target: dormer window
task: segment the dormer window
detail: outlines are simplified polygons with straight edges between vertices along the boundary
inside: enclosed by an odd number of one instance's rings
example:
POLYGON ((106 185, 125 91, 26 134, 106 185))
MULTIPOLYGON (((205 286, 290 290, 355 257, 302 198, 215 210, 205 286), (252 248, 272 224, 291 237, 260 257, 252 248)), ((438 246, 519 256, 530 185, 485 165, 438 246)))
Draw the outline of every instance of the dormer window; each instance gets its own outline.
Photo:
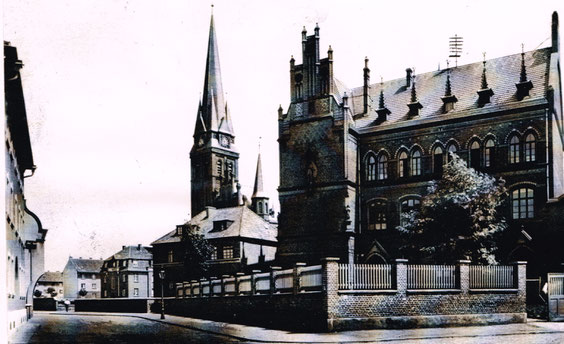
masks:
POLYGON ((182 231, 183 226, 179 225, 176 228, 176 235, 180 235, 178 236, 182 235, 183 232, 182 231))
POLYGON ((213 229, 212 231, 214 232, 226 230, 233 222, 234 221, 226 220, 222 220, 218 221, 214 221, 213 224, 213 229))

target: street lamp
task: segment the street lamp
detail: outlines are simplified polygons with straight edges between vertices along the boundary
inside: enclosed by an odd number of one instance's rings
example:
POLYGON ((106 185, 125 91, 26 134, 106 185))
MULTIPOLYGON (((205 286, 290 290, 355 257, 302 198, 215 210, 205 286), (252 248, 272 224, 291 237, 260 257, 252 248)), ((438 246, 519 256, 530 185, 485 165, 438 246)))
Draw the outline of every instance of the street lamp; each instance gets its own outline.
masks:
POLYGON ((164 286, 165 270, 163 269, 162 268, 159 272, 159 277, 161 280, 161 319, 165 319, 164 310, 164 286))

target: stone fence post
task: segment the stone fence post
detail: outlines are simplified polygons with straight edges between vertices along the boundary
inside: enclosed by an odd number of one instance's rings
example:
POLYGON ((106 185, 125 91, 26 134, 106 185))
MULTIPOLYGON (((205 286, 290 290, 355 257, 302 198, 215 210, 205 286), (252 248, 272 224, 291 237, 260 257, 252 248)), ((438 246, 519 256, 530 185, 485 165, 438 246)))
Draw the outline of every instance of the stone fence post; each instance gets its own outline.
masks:
POLYGON ((322 259, 322 286, 326 298, 325 302, 327 314, 327 331, 334 331, 333 320, 337 315, 338 295, 338 264, 339 258, 328 257, 322 259))
POLYGON ((241 272, 237 272, 235 275, 235 295, 239 295, 240 293, 240 287, 239 282, 240 284, 240 277, 244 276, 244 273, 241 272))
POLYGON ((406 259, 396 259, 396 289, 398 294, 402 295, 406 295, 408 285, 407 280, 407 264, 408 260, 406 259))
POLYGON ((194 293, 194 289, 196 285, 196 284, 200 283, 196 280, 191 280, 190 283, 190 293, 191 297, 197 296, 194 293))
POLYGON ((280 271, 281 269, 282 268, 277 266, 273 266, 271 267, 270 276, 270 294, 275 294, 276 292, 276 271, 280 271))
POLYGON ((203 282, 207 279, 203 278, 200 278, 199 283, 199 296, 201 297, 205 296, 203 294, 203 287, 202 282, 203 282))
POLYGON ((221 280, 221 296, 225 296, 226 295, 225 286, 225 279, 229 278, 231 276, 227 275, 222 275, 221 280))
POLYGON ((294 267, 293 270, 293 293, 294 295, 299 294, 301 286, 300 285, 300 278, 301 268, 305 266, 306 266, 306 264, 302 262, 297 262, 294 267))
POLYGON ((517 261, 512 263, 513 266, 514 264, 514 284, 516 289, 518 289, 518 295, 521 296, 525 296, 526 294, 526 270, 527 262, 525 261, 517 261))
POLYGON ((255 295, 256 293, 256 274, 261 272, 261 270, 252 270, 251 277, 251 295, 255 295))
POLYGON ((457 277, 457 286, 461 291, 462 294, 468 294, 470 287, 470 270, 469 268, 470 260, 458 260, 456 268, 457 274, 456 279, 457 277))
POLYGON ((213 280, 217 279, 217 277, 210 277, 209 280, 209 291, 208 296, 211 297, 213 296, 213 280))

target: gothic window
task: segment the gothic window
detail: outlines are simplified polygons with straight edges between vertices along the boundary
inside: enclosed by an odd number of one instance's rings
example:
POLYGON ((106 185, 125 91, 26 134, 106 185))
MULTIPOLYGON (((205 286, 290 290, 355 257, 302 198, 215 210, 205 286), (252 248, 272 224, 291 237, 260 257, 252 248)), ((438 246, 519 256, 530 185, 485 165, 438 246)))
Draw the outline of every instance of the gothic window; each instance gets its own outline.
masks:
POLYGON ((480 167, 480 145, 478 141, 473 141, 470 147, 470 167, 477 169, 480 167))
POLYGON ((262 202, 258 202, 258 211, 256 211, 260 214, 264 213, 263 212, 263 206, 262 202))
POLYGON ((433 151, 433 171, 437 174, 442 174, 443 170, 443 150, 440 146, 436 146, 433 151))
POLYGON ((223 170, 222 161, 220 160, 219 159, 216 163, 216 169, 218 177, 222 178, 223 172, 222 174, 223 170))
POLYGON ((457 152, 456 146, 454 144, 450 144, 447 149, 448 155, 448 159, 447 157, 448 162, 452 161, 452 158, 450 153, 454 153, 453 154, 457 152))
POLYGON ((534 193, 533 189, 529 188, 521 188, 513 191, 511 196, 512 208, 512 219, 517 219, 534 218, 534 193))
POLYGON ((492 139, 488 139, 485 144, 484 153, 484 166, 487 167, 491 167, 492 165, 492 161, 494 149, 494 143, 492 139))
POLYGON ((386 155, 385 154, 381 154, 378 159, 378 180, 383 180, 387 179, 388 159, 386 155))
POLYGON ((526 136, 525 141, 524 151, 525 157, 525 162, 531 162, 535 161, 535 146, 536 142, 535 136, 531 133, 530 133, 526 136))
POLYGON ((412 154, 411 161, 411 172, 412 176, 417 176, 421 175, 422 171, 421 170, 421 153, 419 150, 415 150, 412 154))
POLYGON ((224 246, 223 249, 223 259, 233 259, 234 257, 234 253, 233 246, 224 246))
POLYGON ((402 151, 399 156, 398 169, 399 173, 399 177, 407 177, 408 175, 408 157, 406 152, 404 151, 402 151))
POLYGON ((368 204, 368 230, 383 230, 387 229, 387 207, 385 201, 375 201, 368 204))
POLYGON ((366 179, 367 181, 371 181, 376 180, 376 160, 375 158, 371 153, 367 159, 366 168, 366 179))
POLYGON ((420 200, 416 198, 410 198, 406 199, 401 202, 400 211, 400 221, 401 225, 403 225, 407 222, 406 215, 411 211, 418 211, 420 208, 420 200))
POLYGON ((519 163, 520 161, 520 141, 518 137, 517 136, 513 136, 510 141, 509 150, 509 162, 512 163, 519 163))
POLYGON ((230 182, 234 176, 233 163, 232 161, 228 161, 226 164, 226 177, 230 182))

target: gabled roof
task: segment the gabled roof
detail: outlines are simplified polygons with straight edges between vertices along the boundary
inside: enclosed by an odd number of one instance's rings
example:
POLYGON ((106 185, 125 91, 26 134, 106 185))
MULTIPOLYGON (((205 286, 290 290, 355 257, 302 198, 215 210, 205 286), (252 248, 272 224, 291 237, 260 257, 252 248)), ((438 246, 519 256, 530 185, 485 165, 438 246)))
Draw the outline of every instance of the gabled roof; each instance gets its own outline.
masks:
POLYGON ((101 259, 83 259, 69 258, 69 260, 67 264, 70 264, 74 266, 77 272, 94 273, 99 273, 104 261, 101 259))
MULTIPOLYGON (((416 75, 416 85, 417 99, 423 107, 419 112, 419 116, 412 118, 407 117, 411 94, 410 88, 406 87, 405 77, 376 84, 370 85, 369 95, 372 100, 372 106, 368 114, 357 119, 355 123, 356 128, 378 127, 383 129, 390 125, 402 123, 408 124, 424 119, 471 115, 474 110, 479 110, 477 92, 481 87, 481 79, 483 68, 482 61, 449 69, 452 93, 458 100, 455 104, 454 110, 443 114, 443 103, 441 99, 445 94, 445 89, 447 74, 446 69, 416 75), (376 124, 378 103, 378 98, 383 87, 386 107, 392 112, 382 124, 376 124)), ((490 103, 484 105, 483 109, 494 108, 500 106, 521 106, 525 102, 544 99, 547 87, 547 73, 550 63, 551 47, 525 52, 525 63, 527 75, 533 86, 529 93, 530 97, 520 101, 516 97, 517 89, 515 84, 519 82, 521 67, 521 53, 485 61, 488 87, 494 92, 490 103)), ((355 114, 363 113, 363 87, 358 87, 350 90, 349 94, 351 109, 355 114)))
MULTIPOLYGON (((277 230, 276 226, 268 222, 259 216, 246 206, 236 206, 238 207, 223 208, 217 209, 210 207, 196 215, 189 221, 186 224, 197 228, 199 232, 203 234, 205 238, 210 240, 222 238, 248 238, 268 241, 272 243, 277 242, 277 230), (232 223, 225 229, 220 231, 214 231, 214 222, 219 221, 228 221, 232 223)), ((174 230, 153 242, 152 245, 167 243, 181 242, 181 236, 177 234, 176 230, 174 230)))
POLYGON ((58 271, 52 272, 48 271, 41 275, 41 276, 38 281, 41 282, 63 282, 63 276, 62 272, 58 271))
POLYGON ((147 247, 139 245, 133 246, 125 246, 119 251, 113 255, 107 258, 106 260, 117 259, 115 260, 131 259, 135 259, 148 260, 152 259, 152 254, 147 247))

